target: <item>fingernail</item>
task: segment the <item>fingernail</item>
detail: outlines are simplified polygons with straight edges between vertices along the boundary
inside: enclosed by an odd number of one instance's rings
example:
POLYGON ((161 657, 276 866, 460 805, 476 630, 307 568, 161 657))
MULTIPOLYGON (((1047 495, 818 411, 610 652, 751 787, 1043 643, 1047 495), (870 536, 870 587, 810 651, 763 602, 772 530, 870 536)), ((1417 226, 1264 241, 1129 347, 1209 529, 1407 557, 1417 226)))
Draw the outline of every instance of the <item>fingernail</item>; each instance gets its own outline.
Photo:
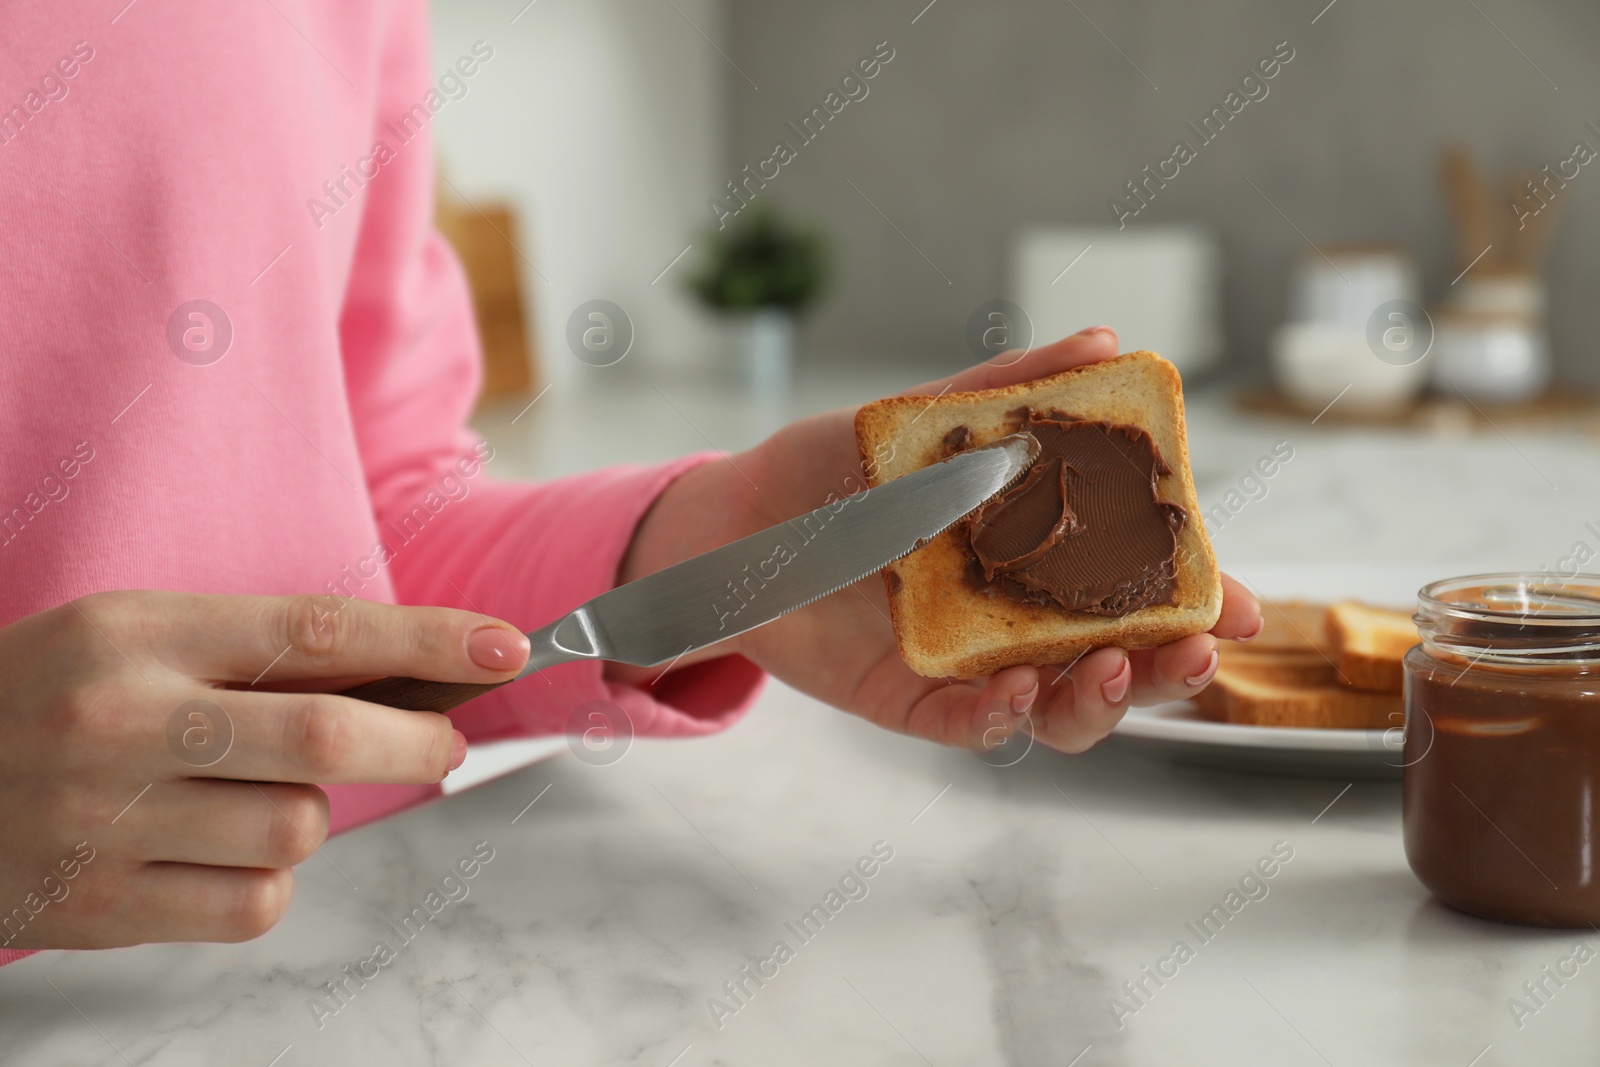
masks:
POLYGON ((1235 638, 1236 641, 1241 642, 1249 641, 1259 636, 1264 629, 1265 621, 1263 616, 1258 616, 1257 624, 1251 632, 1242 635, 1235 638))
POLYGON ((1102 684, 1102 694, 1105 701, 1113 705, 1119 704, 1127 697, 1131 682, 1131 662, 1124 659, 1120 670, 1113 678, 1102 684))
POLYGON ((529 653, 530 645, 527 636, 499 627, 482 627, 470 634, 467 643, 467 650, 473 663, 484 669, 499 672, 521 668, 529 653))
POLYGON ((1213 649, 1205 669, 1201 672, 1185 679, 1186 684, 1192 688, 1197 688, 1205 685, 1210 681, 1218 669, 1220 658, 1217 650, 1213 649))
POLYGON ((1115 333, 1112 327, 1104 325, 1097 325, 1083 329, 1078 332, 1077 336, 1086 336, 1097 333, 1115 333))
POLYGON ((449 763, 447 767, 447 774, 459 768, 464 762, 468 749, 468 741, 465 735, 459 730, 454 730, 452 751, 449 763))
POLYGON ((1039 687, 1036 681, 1030 689, 1023 693, 1015 695, 1010 699, 1010 708, 1013 714, 1018 716, 1026 714, 1034 704, 1038 694, 1039 687))

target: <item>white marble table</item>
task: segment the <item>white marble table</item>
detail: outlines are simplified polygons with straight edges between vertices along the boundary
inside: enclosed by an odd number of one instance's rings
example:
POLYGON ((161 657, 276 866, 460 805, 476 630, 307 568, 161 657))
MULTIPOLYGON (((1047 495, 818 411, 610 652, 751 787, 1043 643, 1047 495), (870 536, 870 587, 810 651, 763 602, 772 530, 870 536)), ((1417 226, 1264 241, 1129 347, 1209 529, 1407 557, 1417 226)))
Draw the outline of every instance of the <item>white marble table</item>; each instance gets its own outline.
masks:
MULTIPOLYGON (((1541 932, 1461 918, 1432 902, 1404 865, 1397 784, 1235 775, 1165 763, 1122 741, 1074 759, 1037 751, 1010 768, 878 731, 774 685, 743 725, 711 740, 636 743, 618 763, 594 767, 565 754, 434 805, 335 839, 301 869, 297 902, 283 925, 242 946, 154 946, 96 954, 52 954, 0 969, 0 1060, 8 1064, 634 1064, 658 1067, 733 1064, 1075 1065, 1174 1064, 1497 1065, 1595 1062, 1600 1056, 1600 962, 1583 967, 1518 1026, 1507 1004, 1582 943, 1600 950, 1600 933, 1541 932), (481 841, 494 856, 408 943, 393 928, 481 841), (894 853, 807 941, 790 929, 878 844, 894 853), (1198 923, 1272 849, 1294 852, 1209 941, 1197 936, 1198 923), (314 1008, 321 988, 370 956, 381 939, 399 951, 334 1012, 314 1008), (740 1003, 724 991, 783 940, 793 953, 740 1003), (1146 976, 1183 941, 1191 951, 1160 985, 1146 976), (1137 1001, 1123 983, 1145 982, 1137 1001)), ((1600 514, 1600 455, 1591 445, 1551 438, 1350 439, 1308 427, 1245 423, 1201 403, 1194 413, 1195 463, 1209 505, 1276 439, 1291 439, 1297 456, 1216 539, 1229 567, 1393 563, 1436 565, 1440 576, 1485 567, 1553 564, 1600 514)), ((1403 597, 1410 591, 1359 587, 1352 593, 1403 597)))

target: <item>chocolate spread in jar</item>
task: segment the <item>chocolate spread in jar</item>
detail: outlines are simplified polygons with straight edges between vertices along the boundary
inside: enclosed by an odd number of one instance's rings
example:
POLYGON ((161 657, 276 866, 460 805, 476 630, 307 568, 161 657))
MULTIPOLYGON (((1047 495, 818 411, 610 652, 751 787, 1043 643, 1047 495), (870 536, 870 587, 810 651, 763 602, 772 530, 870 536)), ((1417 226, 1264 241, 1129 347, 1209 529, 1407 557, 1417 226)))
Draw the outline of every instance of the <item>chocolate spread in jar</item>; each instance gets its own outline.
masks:
POLYGON ((1520 924, 1581 927, 1600 922, 1600 677, 1552 666, 1536 670, 1442 662, 1416 647, 1407 655, 1407 720, 1403 802, 1406 857, 1420 880, 1448 906, 1479 916, 1520 924))
MULTIPOLYGON (((1187 518, 1184 508, 1158 499, 1155 480, 1171 473, 1149 433, 1138 427, 1075 418, 1057 411, 1038 413, 1026 408, 1015 413, 1017 428, 1032 434, 1041 446, 1040 455, 1019 484, 979 509, 966 526, 966 540, 975 564, 968 571, 979 583, 1026 602, 1055 605, 1073 612, 1120 617, 1151 605, 1174 602, 1178 536, 1187 518)), ((972 442, 965 426, 955 428, 943 439, 947 450, 958 451, 972 442)))
POLYGON ((1585 928, 1600 923, 1600 706, 1600 575, 1552 576, 1549 572, 1473 575, 1433 582, 1419 591, 1416 619, 1421 643, 1405 655, 1406 718, 1403 808, 1406 855, 1416 875, 1444 904, 1472 914, 1512 923, 1585 928))

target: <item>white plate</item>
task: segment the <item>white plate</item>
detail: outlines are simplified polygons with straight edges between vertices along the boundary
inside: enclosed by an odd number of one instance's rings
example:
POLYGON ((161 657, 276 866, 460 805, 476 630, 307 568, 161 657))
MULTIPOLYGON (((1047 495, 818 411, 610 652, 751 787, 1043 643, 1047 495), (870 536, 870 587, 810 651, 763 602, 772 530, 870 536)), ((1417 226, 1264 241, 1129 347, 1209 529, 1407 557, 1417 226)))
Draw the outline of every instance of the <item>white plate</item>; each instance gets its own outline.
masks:
MULTIPOLYGON (((1185 701, 1130 710, 1114 732, 1115 736, 1159 751, 1178 760, 1228 769, 1299 776, 1398 777, 1402 764, 1403 731, 1398 727, 1387 730, 1347 730, 1261 727, 1213 722, 1201 717, 1192 702, 1185 701)), ((1344 565, 1226 567, 1230 572, 1266 599, 1328 601, 1353 598, 1400 607, 1414 602, 1417 589, 1440 576, 1434 564, 1358 568, 1344 565)))
POLYGON ((1300 776, 1392 777, 1399 774, 1402 763, 1402 730, 1345 730, 1265 727, 1227 724, 1202 719, 1193 702, 1183 701, 1151 707, 1130 709, 1115 731, 1116 736, 1161 749, 1177 760, 1227 769, 1300 776))

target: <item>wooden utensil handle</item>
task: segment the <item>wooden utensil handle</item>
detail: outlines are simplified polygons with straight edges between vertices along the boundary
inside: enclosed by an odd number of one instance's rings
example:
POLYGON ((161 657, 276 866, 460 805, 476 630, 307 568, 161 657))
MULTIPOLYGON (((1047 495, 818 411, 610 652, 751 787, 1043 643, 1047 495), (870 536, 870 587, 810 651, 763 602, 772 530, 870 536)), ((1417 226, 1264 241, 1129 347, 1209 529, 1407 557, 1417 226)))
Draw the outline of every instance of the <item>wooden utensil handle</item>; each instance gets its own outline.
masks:
POLYGON ((345 690, 341 695, 403 710, 445 712, 507 683, 447 683, 402 677, 386 677, 345 690))

